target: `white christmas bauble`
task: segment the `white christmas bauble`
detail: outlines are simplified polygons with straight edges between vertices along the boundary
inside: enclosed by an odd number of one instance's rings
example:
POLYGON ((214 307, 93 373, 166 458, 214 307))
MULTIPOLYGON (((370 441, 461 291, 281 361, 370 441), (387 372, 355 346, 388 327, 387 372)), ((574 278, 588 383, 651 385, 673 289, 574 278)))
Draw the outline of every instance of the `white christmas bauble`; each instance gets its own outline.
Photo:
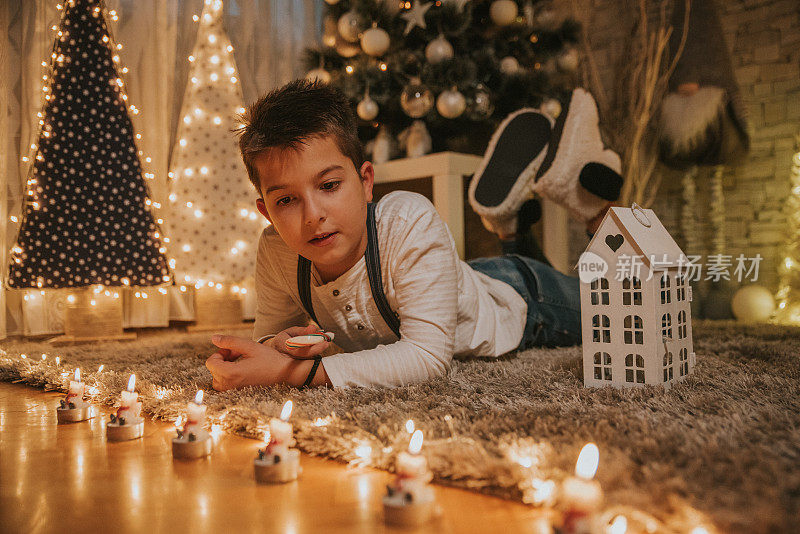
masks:
POLYGON ((559 55, 557 60, 558 66, 562 71, 572 72, 576 70, 578 66, 579 60, 579 55, 576 49, 570 47, 570 49, 559 55))
POLYGON ((500 70, 505 74, 509 75, 517 73, 521 69, 518 61, 515 57, 511 56, 507 56, 502 58, 500 62, 500 70))
POLYGON ((372 27, 363 33, 361 37, 361 48, 369 55, 376 57, 382 56, 388 49, 390 45, 390 38, 388 33, 383 29, 376 27, 372 27))
POLYGON ((339 55, 345 58, 351 58, 357 55, 361 50, 359 45, 351 43, 345 40, 339 36, 336 41, 335 49, 339 55))
POLYGON ((374 140, 372 146, 372 163, 377 164, 383 163, 390 160, 393 147, 393 139, 386 126, 383 126, 374 140))
POLYGON ((436 106, 437 106, 437 110, 441 116, 451 119, 458 117, 463 113, 466 107, 466 98, 456 89, 450 89, 442 92, 437 99, 436 106))
POLYGON ((558 117, 561 113, 562 107, 559 101, 551 98, 544 101, 541 105, 540 110, 554 119, 558 117))
POLYGON ((494 23, 500 26, 506 26, 511 24, 515 19, 518 13, 518 5, 512 0, 496 0, 491 4, 490 11, 490 17, 494 23))
POLYGON ((405 87, 401 93, 401 106, 405 113, 412 118, 419 118, 425 116, 432 108, 434 101, 433 95, 429 89, 418 81, 414 81, 405 87))
POLYGON ((771 316, 775 310, 775 301, 771 292, 762 286, 756 285, 748 285, 737 290, 732 299, 731 305, 734 316, 740 321, 749 323, 766 322, 771 316))
POLYGON ((331 77, 330 73, 323 68, 317 68, 313 69, 306 74, 305 78, 310 81, 318 80, 323 83, 328 83, 331 81, 331 77))
POLYGON ((363 99, 359 102, 357 106, 357 113, 360 118, 366 121, 369 121, 373 119, 378 115, 379 109, 378 104, 367 95, 363 99))
POLYGON ((362 29, 360 17, 355 11, 351 10, 343 14, 339 19, 337 25, 339 33, 344 39, 352 43, 359 41, 359 35, 362 29))
POLYGON ((444 36, 440 34, 437 38, 431 41, 425 48, 425 54, 426 58, 431 64, 435 64, 445 60, 451 59, 454 55, 454 51, 452 46, 444 36))

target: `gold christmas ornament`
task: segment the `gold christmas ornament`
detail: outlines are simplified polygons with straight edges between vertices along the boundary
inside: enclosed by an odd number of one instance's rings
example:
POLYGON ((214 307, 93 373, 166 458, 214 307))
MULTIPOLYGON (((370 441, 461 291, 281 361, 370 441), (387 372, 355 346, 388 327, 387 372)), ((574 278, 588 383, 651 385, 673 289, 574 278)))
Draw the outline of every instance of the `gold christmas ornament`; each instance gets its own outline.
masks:
POLYGON ((343 39, 349 42, 354 43, 358 41, 362 28, 361 20, 357 12, 353 10, 351 10, 342 15, 339 19, 337 25, 339 33, 343 39))
POLYGON ((512 0, 495 0, 490 7, 490 16, 493 22, 499 26, 506 26, 512 24, 517 16, 518 12, 518 5, 512 0))
POLYGON ((434 100, 433 94, 426 86, 421 84, 420 80, 415 78, 403 90, 401 94, 401 107, 408 116, 412 118, 419 118, 425 116, 433 106, 434 100))
POLYGON ((452 58, 454 54, 454 49, 447 39, 441 34, 437 38, 431 41, 425 48, 425 54, 426 58, 432 65, 452 58))
POLYGON ((357 106, 357 113, 360 118, 366 121, 373 120, 378 115, 379 111, 378 104, 374 100, 370 98, 369 94, 367 93, 357 106))
POLYGON ((505 74, 509 75, 516 74, 520 69, 520 65, 518 61, 515 57, 511 56, 507 56, 502 58, 500 62, 500 70, 505 74))
POLYGON ((306 75, 305 78, 310 81, 318 80, 323 83, 330 83, 331 79, 331 74, 322 67, 310 70, 306 75))
POLYGON ((442 92, 436 100, 437 110, 441 116, 450 119, 456 118, 462 114, 466 107, 466 98, 455 88, 442 92))
POLYGON ((369 55, 375 57, 380 57, 387 51, 390 45, 390 38, 388 33, 374 24, 373 27, 363 33, 361 37, 361 48, 369 55))
POLYGON ((775 300, 771 292, 762 286, 756 285, 748 285, 737 290, 733 297, 731 305, 734 316, 741 322, 754 323, 767 322, 775 310, 775 300))
POLYGON ((577 69, 579 62, 579 55, 576 49, 570 47, 570 49, 559 55, 557 61, 558 67, 563 71, 569 72, 573 72, 577 69))
POLYGON ((540 110, 554 119, 558 117, 561 113, 562 107, 559 101, 551 98, 544 101, 541 106, 540 110))

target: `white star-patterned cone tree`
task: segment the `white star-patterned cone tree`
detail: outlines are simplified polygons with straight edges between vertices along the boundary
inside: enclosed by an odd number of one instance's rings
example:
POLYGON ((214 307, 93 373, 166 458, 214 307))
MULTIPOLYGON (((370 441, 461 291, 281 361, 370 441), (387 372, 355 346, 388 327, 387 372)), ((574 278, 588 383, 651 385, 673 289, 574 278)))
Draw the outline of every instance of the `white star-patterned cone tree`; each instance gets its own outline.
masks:
POLYGON ((148 206, 152 205, 142 172, 125 95, 101 1, 97 0, 67 0, 63 6, 64 12, 54 45, 46 86, 38 139, 32 146, 32 161, 22 220, 17 241, 12 250, 7 285, 12 288, 60 288, 96 285, 117 286, 154 286, 170 281, 170 274, 156 221, 148 206))
POLYGON ((244 111, 242 94, 235 66, 232 47, 222 25, 222 1, 207 0, 200 18, 196 44, 189 59, 190 71, 181 111, 181 119, 170 172, 171 184, 169 200, 170 265, 175 268, 177 282, 199 286, 209 284, 239 284, 254 274, 257 243, 265 222, 254 208, 254 191, 239 153, 236 136, 232 132, 238 125, 236 117, 244 111))

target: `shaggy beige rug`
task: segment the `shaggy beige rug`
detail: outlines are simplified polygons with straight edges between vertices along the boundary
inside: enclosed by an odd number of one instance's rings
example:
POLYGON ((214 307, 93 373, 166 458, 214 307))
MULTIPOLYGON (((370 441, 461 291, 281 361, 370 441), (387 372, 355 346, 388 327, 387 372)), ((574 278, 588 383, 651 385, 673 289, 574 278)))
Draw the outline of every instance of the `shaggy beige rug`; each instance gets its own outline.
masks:
POLYGON ((299 391, 288 387, 255 388, 223 393, 210 391, 210 378, 203 361, 213 350, 208 334, 189 334, 171 331, 141 336, 138 341, 54 349, 40 343, 6 341, 0 360, 0 379, 58 390, 74 365, 82 368, 86 382, 96 386, 96 402, 113 405, 134 371, 145 410, 156 417, 174 421, 198 388, 205 389, 210 418, 229 431, 256 438, 262 437, 268 419, 278 414, 285 399, 295 401, 293 417, 299 448, 309 453, 390 470, 395 452, 407 445, 406 420, 412 418, 425 434, 424 454, 429 458, 437 482, 534 503, 541 495, 538 480, 559 482, 572 471, 580 448, 589 440, 599 444, 601 461, 597 476, 606 493, 608 513, 624 512, 650 522, 663 532, 687 532, 696 524, 723 531, 754 532, 796 531, 800 512, 800 329, 774 326, 745 327, 733 324, 695 324, 696 371, 688 381, 667 391, 659 387, 628 390, 583 388, 579 347, 528 351, 496 361, 455 361, 448 377, 404 388, 299 391), (57 354, 62 359, 59 368, 52 361, 57 354), (94 372, 101 363, 105 366, 103 373, 94 372))

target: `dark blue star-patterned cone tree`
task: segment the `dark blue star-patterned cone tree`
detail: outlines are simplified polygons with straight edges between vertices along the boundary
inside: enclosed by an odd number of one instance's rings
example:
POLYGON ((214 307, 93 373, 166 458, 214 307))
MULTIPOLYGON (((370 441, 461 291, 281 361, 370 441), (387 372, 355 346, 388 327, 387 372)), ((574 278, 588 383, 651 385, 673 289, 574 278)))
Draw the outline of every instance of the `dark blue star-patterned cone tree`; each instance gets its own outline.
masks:
POLYGON ((155 286, 170 281, 170 274, 161 241, 161 232, 149 207, 152 203, 142 172, 123 82, 105 17, 105 7, 100 0, 67 0, 63 5, 64 12, 53 48, 45 89, 38 139, 32 146, 31 166, 19 235, 12 251, 7 285, 11 288, 60 288, 96 285, 115 286, 155 286))

